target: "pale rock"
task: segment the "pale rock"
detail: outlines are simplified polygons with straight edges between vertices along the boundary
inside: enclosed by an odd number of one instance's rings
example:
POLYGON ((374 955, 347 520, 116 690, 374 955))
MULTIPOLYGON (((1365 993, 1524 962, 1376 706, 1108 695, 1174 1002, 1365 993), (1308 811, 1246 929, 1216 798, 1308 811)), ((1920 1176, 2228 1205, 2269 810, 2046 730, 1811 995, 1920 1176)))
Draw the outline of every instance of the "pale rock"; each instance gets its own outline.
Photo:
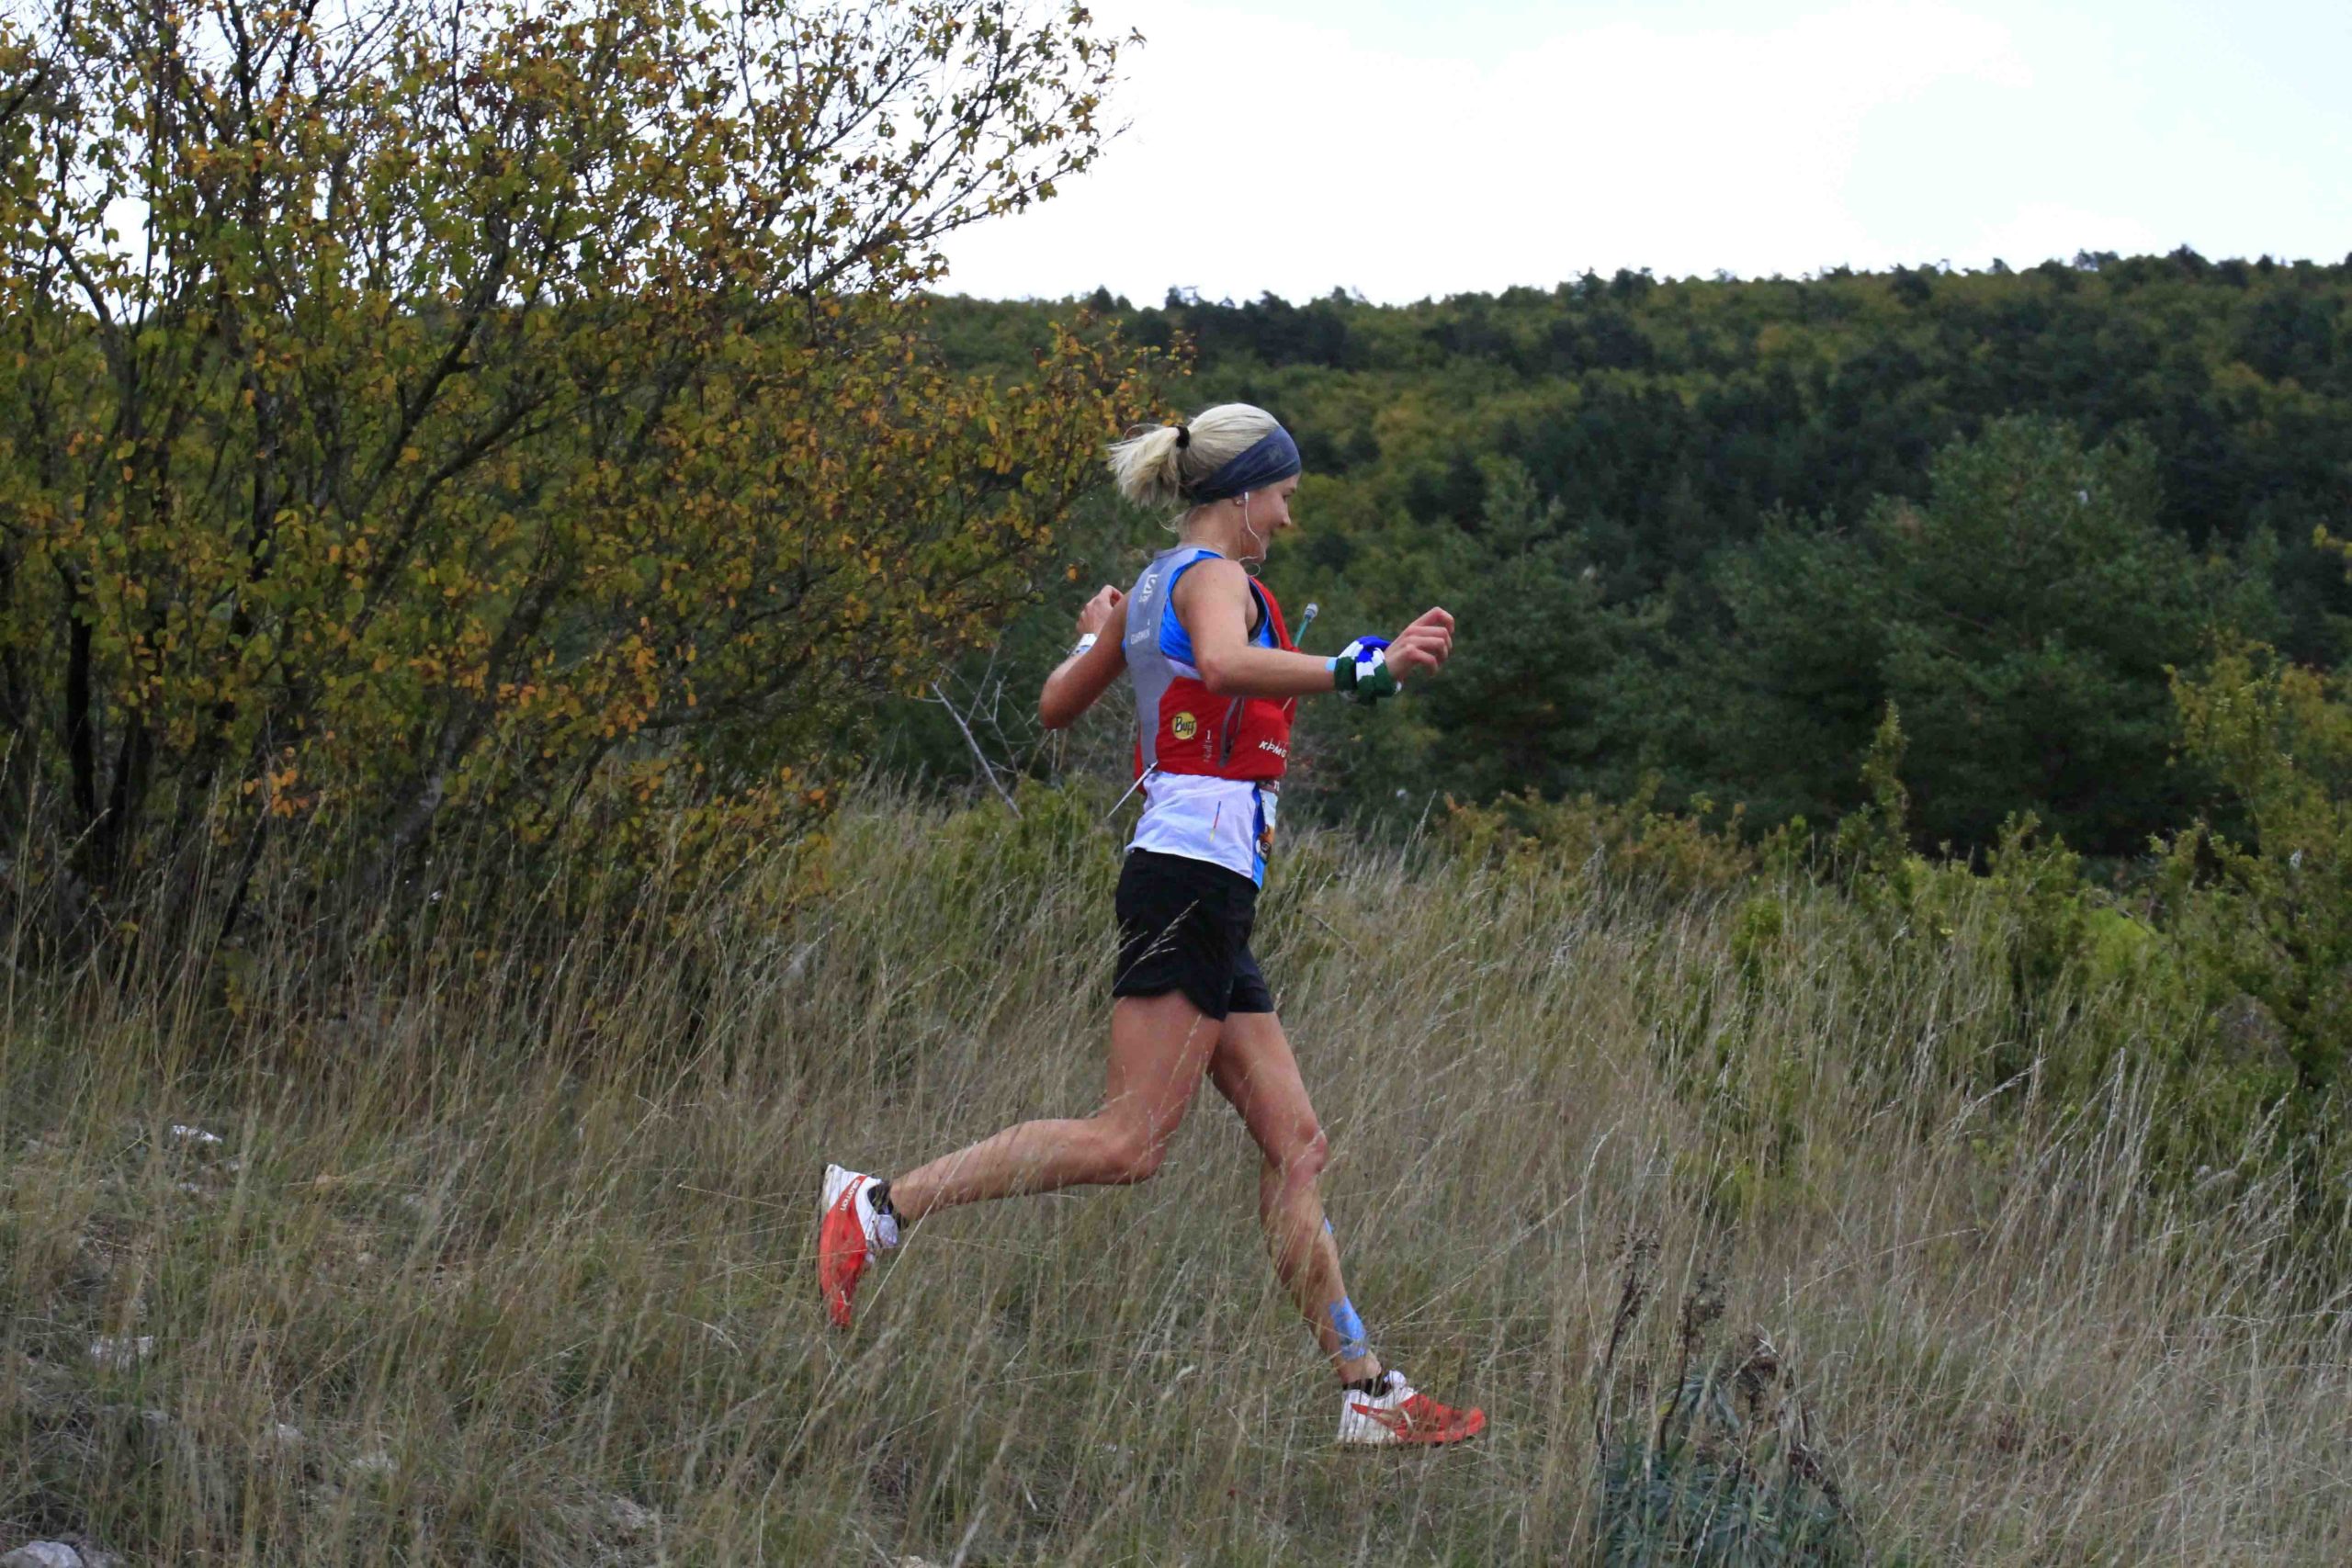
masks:
POLYGON ((614 1527, 628 1536, 641 1534, 659 1526, 658 1512, 626 1497, 615 1496, 608 1500, 606 1507, 607 1516, 614 1527))
POLYGON ((168 1129, 168 1134, 173 1141, 186 1146, 202 1149, 221 1145, 225 1143, 221 1136, 193 1125, 173 1124, 168 1129))
POLYGON ((397 1468, 396 1462, 388 1452, 380 1449, 370 1449, 355 1455, 349 1461, 349 1469, 354 1472, 369 1475, 388 1475, 397 1468))
POLYGON ((153 1337, 101 1336, 91 1342, 89 1351, 92 1359, 101 1366, 114 1370, 124 1370, 135 1365, 153 1352, 156 1343, 153 1337))
POLYGON ((70 1545, 55 1541, 35 1541, 0 1556, 0 1568, 85 1568, 83 1556, 70 1545))

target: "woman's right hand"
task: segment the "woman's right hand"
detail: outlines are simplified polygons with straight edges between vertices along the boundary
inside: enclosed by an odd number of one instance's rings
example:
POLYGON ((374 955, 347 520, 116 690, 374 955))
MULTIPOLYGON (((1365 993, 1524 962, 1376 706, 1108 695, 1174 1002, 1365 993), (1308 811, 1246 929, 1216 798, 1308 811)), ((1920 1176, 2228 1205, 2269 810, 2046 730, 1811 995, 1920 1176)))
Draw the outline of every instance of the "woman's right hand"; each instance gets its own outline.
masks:
POLYGON ((1409 676, 1419 672, 1437 673, 1450 655, 1454 618, 1442 608, 1432 607, 1394 637, 1385 651, 1385 664, 1401 685, 1409 676))

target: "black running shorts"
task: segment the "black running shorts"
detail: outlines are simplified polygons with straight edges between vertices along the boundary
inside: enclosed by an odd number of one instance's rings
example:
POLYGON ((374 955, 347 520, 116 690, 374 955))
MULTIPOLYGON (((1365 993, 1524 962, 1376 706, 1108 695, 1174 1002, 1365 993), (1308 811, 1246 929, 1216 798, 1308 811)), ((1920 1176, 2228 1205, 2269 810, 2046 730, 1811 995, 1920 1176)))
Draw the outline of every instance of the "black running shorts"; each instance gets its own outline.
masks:
POLYGON ((1275 1003, 1249 944, 1259 886, 1250 878, 1204 860, 1132 849, 1125 855, 1115 897, 1121 946, 1113 987, 1114 997, 1151 996, 1180 990, 1206 1016, 1222 1021, 1229 1012, 1272 1012, 1275 1003))

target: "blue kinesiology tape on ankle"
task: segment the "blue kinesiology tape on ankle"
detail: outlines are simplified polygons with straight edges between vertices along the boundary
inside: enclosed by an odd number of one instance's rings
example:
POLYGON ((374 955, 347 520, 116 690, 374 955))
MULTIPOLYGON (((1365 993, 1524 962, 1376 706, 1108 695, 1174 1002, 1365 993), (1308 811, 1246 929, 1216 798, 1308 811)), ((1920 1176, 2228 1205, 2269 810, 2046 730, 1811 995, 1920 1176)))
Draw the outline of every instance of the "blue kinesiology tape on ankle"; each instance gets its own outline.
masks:
POLYGON ((1328 1314, 1341 1341, 1339 1354, 1345 1359, 1360 1359, 1370 1354, 1364 1325, 1349 1299, 1343 1298, 1327 1307, 1328 1314))

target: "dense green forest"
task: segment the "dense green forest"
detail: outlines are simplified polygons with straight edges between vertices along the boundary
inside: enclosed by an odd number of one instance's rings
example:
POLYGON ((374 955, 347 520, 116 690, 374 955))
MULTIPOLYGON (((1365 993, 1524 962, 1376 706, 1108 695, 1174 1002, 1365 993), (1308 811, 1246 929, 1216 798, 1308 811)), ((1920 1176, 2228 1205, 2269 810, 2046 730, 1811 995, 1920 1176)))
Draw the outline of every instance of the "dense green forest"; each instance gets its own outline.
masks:
MULTIPOLYGON (((2270 645, 2299 664, 2333 670, 2352 653, 2352 593, 2334 536, 2352 535, 2352 265, 2207 260, 2186 249, 2164 257, 2087 254, 2023 270, 1835 272, 1802 280, 1658 280, 1643 272, 1386 308, 1347 296, 1216 303, 1172 290, 1163 303, 934 301, 931 331, 950 364, 1017 377, 1081 304, 1142 344, 1188 354, 1194 372, 1163 389, 1174 408, 1238 398, 1268 406, 1294 429, 1307 462, 1295 533, 1277 547, 1265 578, 1290 606, 1318 602, 1329 646, 1442 601, 1460 617, 1459 656, 1442 682, 1377 722, 1311 707, 1297 783, 1332 807, 1423 811, 1433 795, 1579 794, 1744 808, 1751 827, 1838 818, 1861 802, 1860 760, 1890 699, 1903 716, 1915 836, 1921 849, 1986 850, 2009 813, 2028 811, 2095 856, 2130 857, 2211 803, 2206 776, 2169 761, 2178 743, 2166 669, 2199 670, 2232 637, 2270 645)), ((992 715, 1023 709, 1080 595, 1050 592, 995 656, 964 671, 965 694, 992 715)), ((1080 577, 1125 583, 1158 536, 1151 521, 1102 503, 1065 539, 1080 577)), ((968 747, 936 703, 899 724, 894 751, 963 778, 976 771, 968 747)), ((1013 739, 990 761, 1044 767, 1048 754, 1013 739)))

